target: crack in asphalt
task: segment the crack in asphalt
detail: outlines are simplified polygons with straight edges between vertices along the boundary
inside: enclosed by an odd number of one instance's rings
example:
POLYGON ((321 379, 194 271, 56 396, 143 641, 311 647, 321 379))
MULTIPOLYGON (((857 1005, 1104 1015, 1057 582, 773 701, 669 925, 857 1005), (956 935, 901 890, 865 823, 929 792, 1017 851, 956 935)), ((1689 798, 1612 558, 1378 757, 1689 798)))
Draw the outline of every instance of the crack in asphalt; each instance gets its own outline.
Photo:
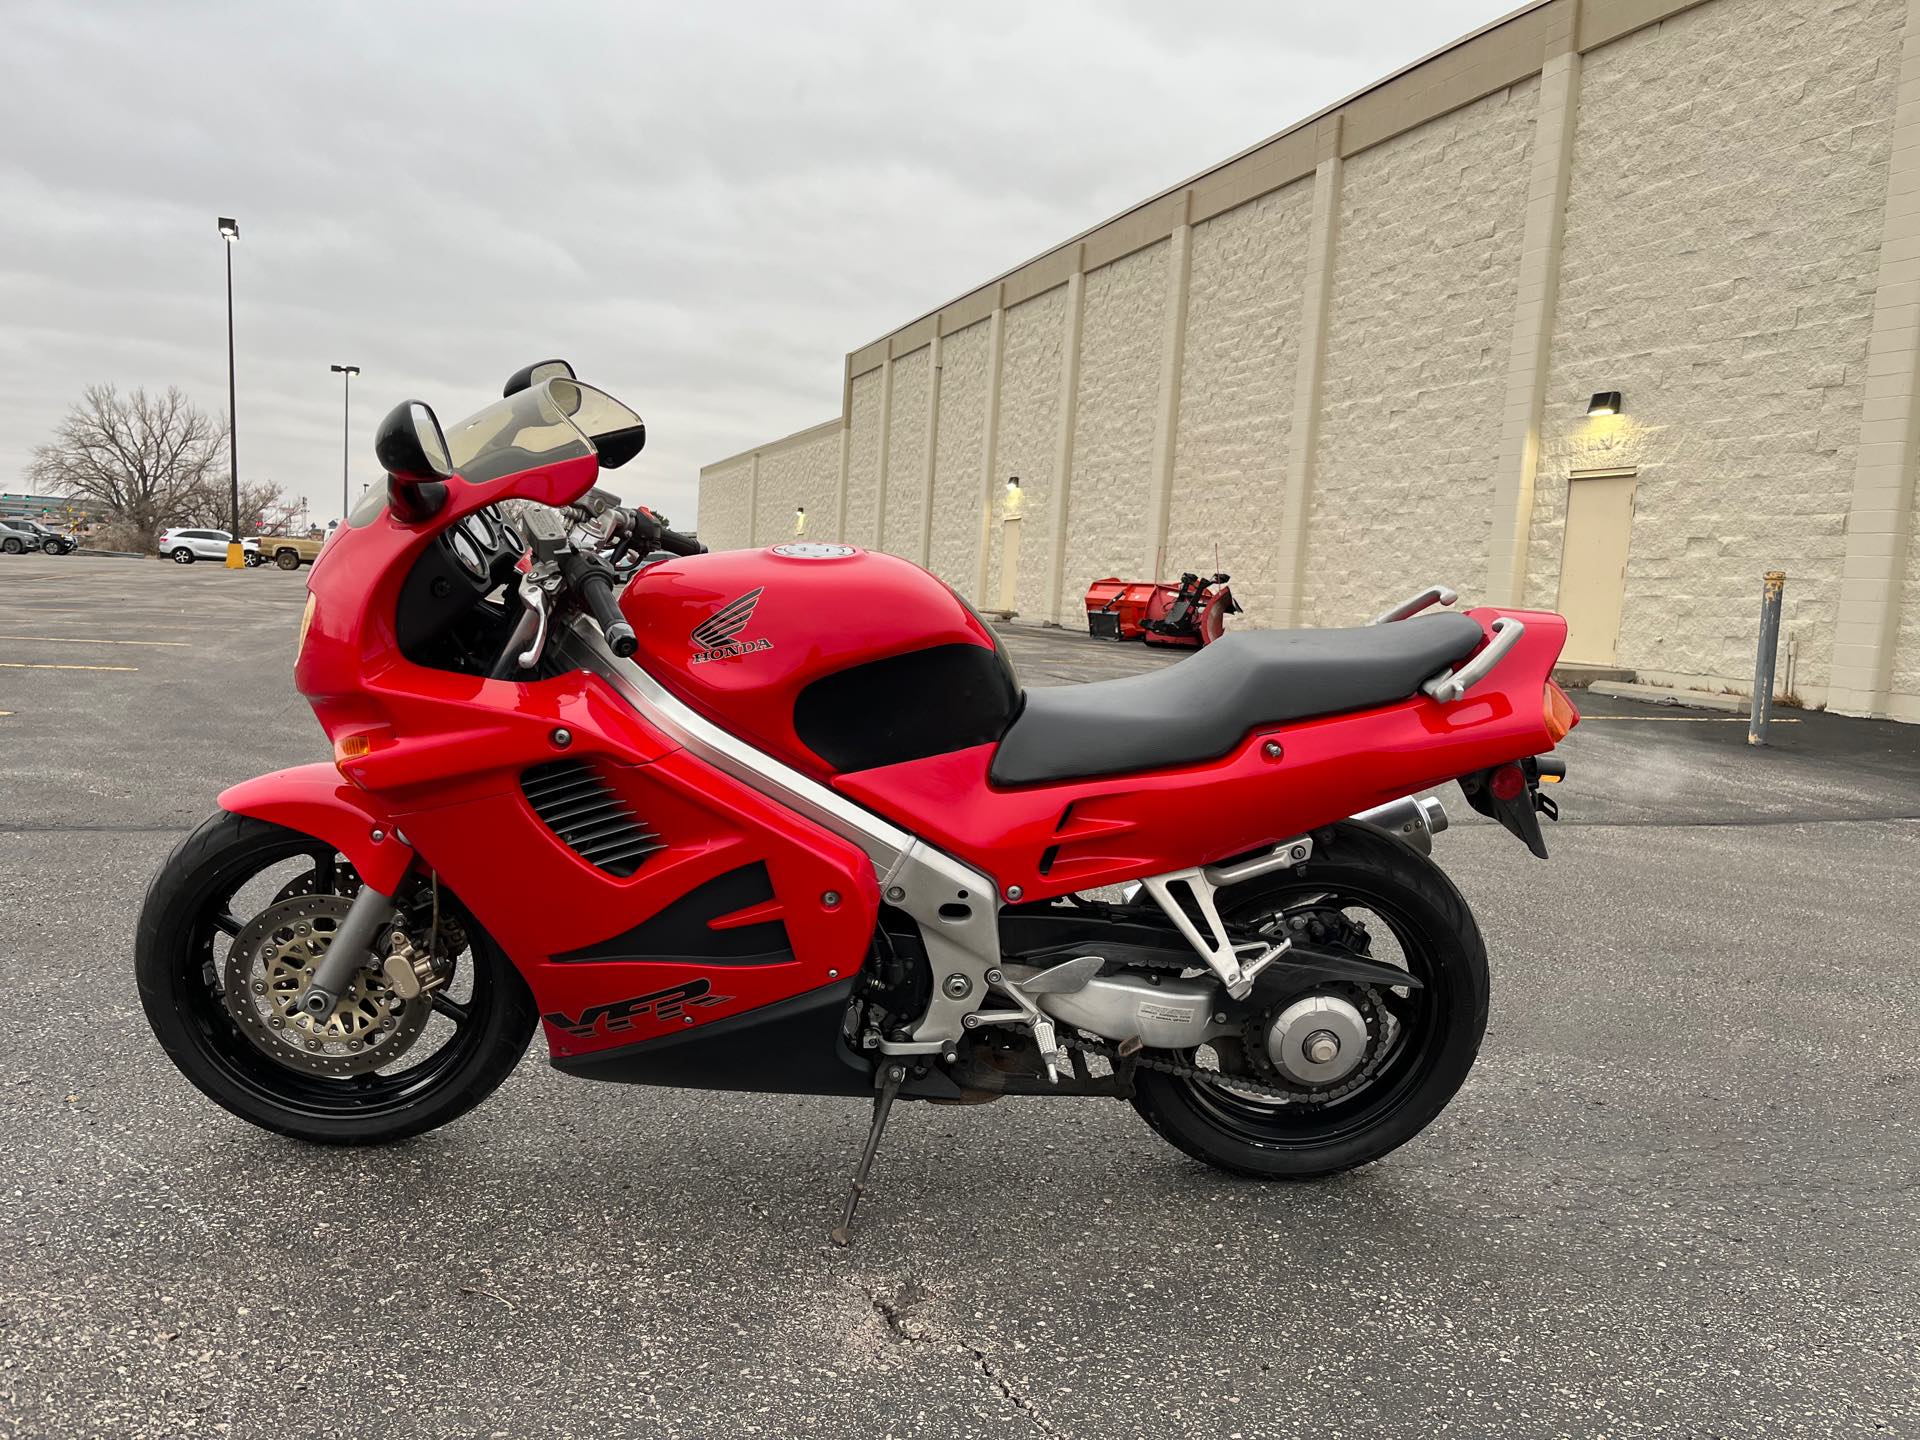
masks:
POLYGON ((854 1282, 856 1287, 885 1325, 890 1335, 903 1343, 951 1351, 965 1356, 988 1387, 1026 1420, 1034 1432, 1051 1440, 1070 1440, 1069 1434, 1051 1423, 980 1347, 956 1336, 941 1338, 926 1322, 909 1313, 914 1301, 932 1298, 932 1292, 909 1277, 893 1297, 854 1282))

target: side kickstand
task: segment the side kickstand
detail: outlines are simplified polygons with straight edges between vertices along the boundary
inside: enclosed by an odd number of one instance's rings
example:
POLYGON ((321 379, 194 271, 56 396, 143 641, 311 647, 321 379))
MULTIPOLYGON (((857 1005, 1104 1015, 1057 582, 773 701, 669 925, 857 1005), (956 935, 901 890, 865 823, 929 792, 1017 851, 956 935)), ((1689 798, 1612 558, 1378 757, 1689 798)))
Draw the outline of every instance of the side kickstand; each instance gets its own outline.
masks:
POLYGON ((888 1065, 884 1072, 875 1099, 871 1122, 863 1153, 851 1185, 840 1224, 830 1231, 830 1240, 837 1246, 844 1248, 851 1245, 851 1227, 858 1204, 864 1194, 882 1134, 892 1107, 906 1075, 905 1066, 896 1063, 888 1065))

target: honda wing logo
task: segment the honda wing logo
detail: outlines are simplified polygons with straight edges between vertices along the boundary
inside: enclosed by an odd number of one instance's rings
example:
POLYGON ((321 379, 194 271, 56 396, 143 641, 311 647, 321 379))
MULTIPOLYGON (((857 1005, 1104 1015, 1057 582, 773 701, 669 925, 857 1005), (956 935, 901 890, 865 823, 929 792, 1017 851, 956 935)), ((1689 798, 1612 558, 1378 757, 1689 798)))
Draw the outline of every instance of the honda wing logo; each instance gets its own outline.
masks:
POLYGON ((763 638, 743 641, 739 637, 750 622, 764 588, 760 586, 722 607, 693 629, 690 638, 697 651, 691 658, 692 665, 772 649, 772 642, 763 638))

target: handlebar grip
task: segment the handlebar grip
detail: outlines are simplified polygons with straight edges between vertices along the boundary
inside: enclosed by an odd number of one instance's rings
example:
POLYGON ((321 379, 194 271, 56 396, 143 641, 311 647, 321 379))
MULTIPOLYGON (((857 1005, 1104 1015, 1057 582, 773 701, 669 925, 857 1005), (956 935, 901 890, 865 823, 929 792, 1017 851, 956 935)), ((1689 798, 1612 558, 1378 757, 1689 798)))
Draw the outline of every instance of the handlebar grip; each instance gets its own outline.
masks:
POLYGON ((687 556, 707 553, 707 547, 696 539, 662 526, 657 542, 659 547, 676 555, 687 556))
POLYGON ((601 568, 583 566, 573 578, 574 589, 581 602, 601 629, 609 647, 618 658, 629 658, 637 649, 637 638, 633 629, 623 618, 613 595, 612 580, 601 568))

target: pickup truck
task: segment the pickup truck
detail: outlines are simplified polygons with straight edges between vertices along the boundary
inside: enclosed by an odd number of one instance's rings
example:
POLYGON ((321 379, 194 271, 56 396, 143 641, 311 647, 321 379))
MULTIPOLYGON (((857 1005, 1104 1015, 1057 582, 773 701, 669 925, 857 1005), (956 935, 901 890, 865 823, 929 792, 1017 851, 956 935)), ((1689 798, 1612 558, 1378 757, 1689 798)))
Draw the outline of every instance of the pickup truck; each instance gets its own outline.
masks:
POLYGON ((251 565, 272 563, 284 570, 294 570, 305 564, 311 564, 318 556, 324 543, 322 538, 262 535, 257 537, 250 537, 244 542, 247 563, 251 565))

